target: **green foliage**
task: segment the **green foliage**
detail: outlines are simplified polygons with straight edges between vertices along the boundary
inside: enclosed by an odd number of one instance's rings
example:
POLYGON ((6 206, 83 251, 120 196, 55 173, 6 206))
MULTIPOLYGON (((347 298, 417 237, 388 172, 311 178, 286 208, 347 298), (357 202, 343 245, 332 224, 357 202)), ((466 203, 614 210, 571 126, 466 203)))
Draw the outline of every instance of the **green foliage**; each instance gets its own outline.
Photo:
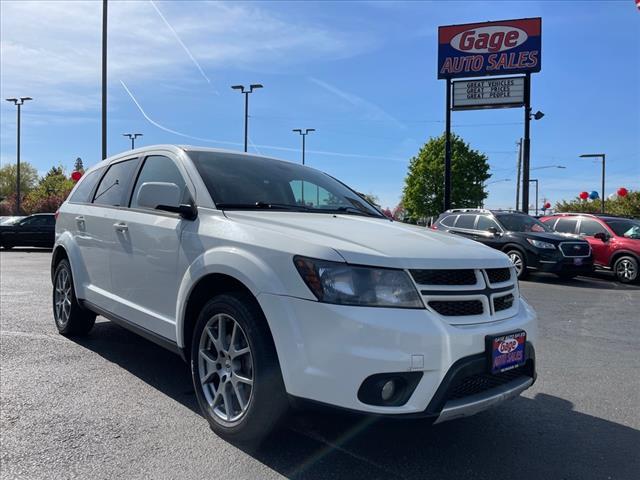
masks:
MULTIPOLYGON (((631 191, 624 197, 620 197, 610 200, 605 200, 605 212, 610 214, 627 216, 640 217, 640 191, 631 191)), ((556 204, 555 208, 557 212, 601 213, 601 202, 599 199, 594 201, 586 200, 581 200, 578 196, 577 198, 567 201, 561 201, 556 204)))
MULTIPOLYGON (((411 158, 403 192, 403 205, 409 218, 415 220, 439 214, 443 210, 444 196, 444 174, 445 134, 437 138, 431 138, 420 150, 417 156, 411 158)), ((451 134, 452 165, 452 207, 461 208, 479 207, 487 196, 482 184, 490 177, 488 160, 487 156, 472 148, 457 135, 451 134)))
POLYGON ((79 157, 77 157, 77 158, 74 165, 74 171, 78 171, 82 173, 84 173, 84 168, 82 159, 79 157))
POLYGON ((23 207, 25 213, 46 213, 55 212, 64 201, 73 187, 75 183, 67 177, 62 166, 58 166, 50 169, 45 176, 41 178, 36 188, 29 193, 24 200, 23 207))
MULTIPOLYGON (((16 164, 6 164, 0 168, 0 199, 16 193, 16 185, 17 171, 16 164)), ((25 194, 36 186, 38 179, 37 169, 27 162, 21 162, 20 169, 20 180, 21 194, 25 194)))

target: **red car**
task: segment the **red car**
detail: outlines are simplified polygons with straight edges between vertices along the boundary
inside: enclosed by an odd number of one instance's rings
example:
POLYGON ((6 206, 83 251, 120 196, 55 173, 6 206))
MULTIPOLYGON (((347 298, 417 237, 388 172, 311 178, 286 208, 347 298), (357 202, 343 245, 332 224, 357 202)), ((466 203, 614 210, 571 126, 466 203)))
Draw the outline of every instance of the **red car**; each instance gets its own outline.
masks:
POLYGON ((563 213, 544 217, 539 219, 559 233, 572 234, 578 234, 590 243, 594 258, 594 264, 599 268, 613 271, 618 281, 625 283, 637 282, 640 277, 640 221, 628 218, 604 215, 569 213, 563 213))

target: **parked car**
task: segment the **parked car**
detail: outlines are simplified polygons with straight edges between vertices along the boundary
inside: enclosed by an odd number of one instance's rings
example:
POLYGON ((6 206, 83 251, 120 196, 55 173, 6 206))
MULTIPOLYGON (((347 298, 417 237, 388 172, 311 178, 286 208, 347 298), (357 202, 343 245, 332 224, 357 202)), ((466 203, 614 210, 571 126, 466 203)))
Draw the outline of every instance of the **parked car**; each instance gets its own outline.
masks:
POLYGON ((617 280, 623 283, 637 282, 640 278, 639 270, 640 260, 640 221, 635 219, 605 215, 582 214, 576 213, 562 213, 542 218, 542 222, 557 231, 566 234, 576 234, 588 241, 592 248, 595 266, 600 269, 613 271, 617 280))
POLYGON ((578 238, 570 238, 554 233, 552 229, 533 217, 520 212, 478 209, 452 209, 442 214, 432 228, 452 233, 469 238, 506 253, 516 268, 519 280, 525 278, 531 270, 556 273, 560 278, 572 278, 579 274, 588 273, 593 270, 593 259, 591 249, 587 242, 578 238))
POLYGON ((11 224, 12 224, 23 218, 26 218, 23 216, 0 216, 0 225, 11 224))
POLYGON ((520 295, 515 270, 507 256, 472 241, 389 220, 350 188, 326 174, 305 166, 267 158, 198 147, 153 146, 127 152, 99 163, 84 175, 59 210, 52 264, 54 320, 61 335, 87 334, 98 313, 177 353, 189 362, 197 400, 214 432, 239 442, 254 442, 274 428, 291 403, 303 405, 308 401, 364 413, 397 417, 425 417, 440 422, 473 414, 521 393, 535 382, 536 314, 520 295))
POLYGON ((6 249, 12 248, 16 246, 27 246, 53 248, 55 233, 55 216, 51 213, 44 213, 28 216, 23 218, 19 217, 6 223, 0 224, 0 246, 6 249))

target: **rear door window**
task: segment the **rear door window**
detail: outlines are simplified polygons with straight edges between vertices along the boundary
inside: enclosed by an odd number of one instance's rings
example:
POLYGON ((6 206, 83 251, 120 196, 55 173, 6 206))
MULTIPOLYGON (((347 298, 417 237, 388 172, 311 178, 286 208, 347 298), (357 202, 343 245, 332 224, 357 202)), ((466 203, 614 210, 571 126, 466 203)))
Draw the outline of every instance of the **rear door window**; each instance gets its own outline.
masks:
POLYGON ((555 231, 562 233, 571 233, 571 234, 575 233, 576 228, 578 219, 576 218, 560 218, 555 226, 555 231))
POLYGON ((99 184, 93 202, 95 204, 113 206, 123 206, 127 204, 126 194, 129 192, 130 182, 134 175, 137 164, 137 159, 131 159, 112 164, 108 169, 99 184))
POLYGON ((480 215, 479 217, 478 215, 478 220, 476 228, 477 230, 488 231, 488 229, 492 227, 499 231, 500 231, 500 229, 495 221, 491 218, 486 216, 480 215))
POLYGON ((476 218, 476 215, 460 215, 457 220, 455 226, 455 228, 466 229, 474 229, 475 222, 476 218))

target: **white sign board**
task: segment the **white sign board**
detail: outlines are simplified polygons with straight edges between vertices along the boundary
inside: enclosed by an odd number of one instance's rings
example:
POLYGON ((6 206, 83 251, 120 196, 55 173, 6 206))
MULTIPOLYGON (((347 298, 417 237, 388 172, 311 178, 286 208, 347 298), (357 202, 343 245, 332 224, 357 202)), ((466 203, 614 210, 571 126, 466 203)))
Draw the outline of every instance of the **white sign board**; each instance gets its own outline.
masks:
POLYGON ((457 81, 453 82, 453 110, 520 107, 524 105, 525 78, 521 76, 519 77, 508 77, 488 79, 457 81))

